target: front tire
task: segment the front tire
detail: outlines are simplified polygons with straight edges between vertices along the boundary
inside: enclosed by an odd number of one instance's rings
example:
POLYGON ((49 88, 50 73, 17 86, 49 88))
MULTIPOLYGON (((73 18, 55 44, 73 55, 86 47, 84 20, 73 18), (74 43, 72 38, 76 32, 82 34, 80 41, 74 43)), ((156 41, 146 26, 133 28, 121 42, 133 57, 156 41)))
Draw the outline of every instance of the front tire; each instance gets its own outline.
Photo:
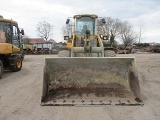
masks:
POLYGON ((11 71, 16 72, 21 70, 22 66, 22 58, 19 56, 13 56, 12 62, 10 63, 13 63, 9 66, 11 66, 11 71))

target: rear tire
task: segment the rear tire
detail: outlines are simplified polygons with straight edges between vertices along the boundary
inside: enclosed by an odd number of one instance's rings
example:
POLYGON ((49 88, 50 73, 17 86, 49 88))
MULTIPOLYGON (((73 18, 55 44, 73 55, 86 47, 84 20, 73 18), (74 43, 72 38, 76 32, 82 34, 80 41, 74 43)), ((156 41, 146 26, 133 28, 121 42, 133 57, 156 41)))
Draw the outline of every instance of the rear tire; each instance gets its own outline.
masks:
POLYGON ((105 50, 104 53, 104 57, 116 57, 116 55, 115 51, 111 50, 105 50))
POLYGON ((19 56, 13 56, 12 62, 10 63, 12 63, 11 66, 11 71, 16 72, 21 70, 22 66, 22 58, 19 56))
POLYGON ((1 60, 0 61, 0 79, 1 79, 3 72, 3 64, 1 60))
POLYGON ((58 57, 71 57, 71 51, 69 50, 60 50, 58 54, 58 57))

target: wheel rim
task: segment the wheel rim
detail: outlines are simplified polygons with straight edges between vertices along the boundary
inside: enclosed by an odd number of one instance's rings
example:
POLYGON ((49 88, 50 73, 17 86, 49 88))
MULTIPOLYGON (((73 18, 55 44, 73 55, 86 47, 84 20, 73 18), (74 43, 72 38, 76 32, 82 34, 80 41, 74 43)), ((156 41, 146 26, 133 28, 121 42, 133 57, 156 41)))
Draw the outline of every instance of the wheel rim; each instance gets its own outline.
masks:
POLYGON ((17 67, 20 68, 21 66, 21 60, 19 58, 17 61, 17 67))

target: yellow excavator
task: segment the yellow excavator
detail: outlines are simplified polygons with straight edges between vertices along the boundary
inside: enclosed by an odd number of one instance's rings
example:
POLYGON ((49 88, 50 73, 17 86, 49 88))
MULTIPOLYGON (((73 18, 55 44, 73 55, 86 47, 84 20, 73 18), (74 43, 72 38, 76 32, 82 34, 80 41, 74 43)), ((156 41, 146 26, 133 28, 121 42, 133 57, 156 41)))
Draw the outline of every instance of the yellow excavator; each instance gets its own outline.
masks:
POLYGON ((23 34, 24 36, 24 30, 22 29, 20 30, 17 22, 12 20, 3 18, 4 17, 0 15, 0 77, 1 79, 4 70, 10 70, 14 72, 20 71, 22 67, 22 61, 24 57, 24 55, 22 51, 21 38, 23 34))
MULTIPOLYGON (((70 41, 67 44, 67 48, 60 50, 58 57, 51 57, 45 58, 44 69, 43 84, 43 88, 41 100, 41 105, 44 106, 88 106, 111 105, 119 105, 124 106, 143 105, 143 100, 141 95, 138 77, 135 64, 135 57, 117 57, 112 47, 103 47, 103 41, 111 42, 109 41, 107 36, 100 34, 97 28, 100 27, 97 21, 101 21, 101 23, 105 24, 105 19, 93 14, 84 14, 80 15, 74 15, 72 19, 73 26, 72 36, 64 36, 65 40, 70 41)), ((66 24, 70 24, 69 23, 71 19, 67 19, 66 24)))

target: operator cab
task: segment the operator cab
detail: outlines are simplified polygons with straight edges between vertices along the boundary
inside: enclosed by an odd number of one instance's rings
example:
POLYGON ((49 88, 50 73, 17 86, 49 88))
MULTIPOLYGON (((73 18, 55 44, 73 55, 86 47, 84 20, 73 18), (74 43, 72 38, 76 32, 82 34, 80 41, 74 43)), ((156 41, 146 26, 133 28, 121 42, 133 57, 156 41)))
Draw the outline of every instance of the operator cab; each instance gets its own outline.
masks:
POLYGON ((24 34, 24 30, 19 31, 21 30, 19 30, 17 22, 11 20, 5 19, 2 17, 0 17, 0 43, 9 43, 14 45, 19 48, 21 47, 20 44, 20 32, 23 36, 24 34))
POLYGON ((94 28, 95 24, 95 20, 97 20, 95 18, 87 17, 79 17, 81 18, 77 18, 76 21, 76 28, 75 26, 76 30, 76 34, 75 32, 76 35, 80 35, 84 36, 87 32, 88 30, 90 34, 91 35, 95 35, 95 26, 94 28))

